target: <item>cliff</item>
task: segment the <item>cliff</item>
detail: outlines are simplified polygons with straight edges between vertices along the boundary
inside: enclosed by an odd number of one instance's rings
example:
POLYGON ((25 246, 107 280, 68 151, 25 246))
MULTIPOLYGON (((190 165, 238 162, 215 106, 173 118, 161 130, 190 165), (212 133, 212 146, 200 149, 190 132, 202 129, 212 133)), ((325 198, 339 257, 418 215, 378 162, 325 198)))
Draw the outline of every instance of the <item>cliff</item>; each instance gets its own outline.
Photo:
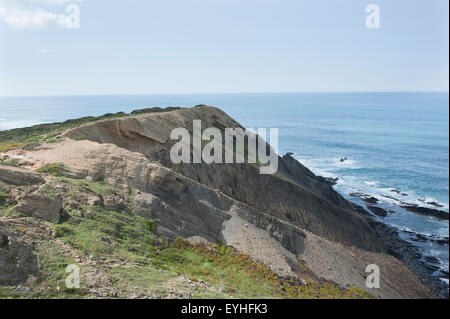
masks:
MULTIPOLYGON (((173 248, 184 255, 188 251, 202 259, 214 252, 229 259, 244 254, 263 271, 264 276, 294 279, 292 297, 310 293, 317 287, 331 285, 337 289, 336 296, 362 297, 364 290, 377 298, 408 298, 433 297, 433 293, 405 266, 388 252, 388 248, 380 235, 360 212, 335 191, 326 180, 315 175, 289 155, 278 157, 278 172, 272 175, 261 175, 257 164, 174 164, 169 158, 170 150, 176 141, 170 140, 171 130, 180 127, 193 131, 193 120, 202 120, 202 127, 243 128, 240 124, 219 109, 205 106, 193 108, 108 117, 72 127, 63 126, 59 131, 51 127, 53 141, 48 140, 49 134, 39 129, 41 140, 31 146, 30 137, 17 141, 8 134, 3 134, 19 145, 2 154, 4 161, 15 165, 0 165, 0 185, 4 194, 3 215, 0 219, 0 235, 3 241, 0 251, 0 285, 22 285, 33 291, 38 285, 29 283, 29 277, 38 278, 50 270, 38 258, 45 260, 52 249, 60 252, 57 258, 70 258, 92 272, 99 267, 104 273, 92 279, 96 284, 85 292, 87 296, 108 296, 112 293, 129 297, 134 295, 133 290, 119 289, 111 283, 118 276, 111 264, 122 264, 138 269, 135 277, 145 282, 144 269, 175 271, 178 275, 161 273, 161 278, 168 276, 189 286, 186 291, 194 287, 213 294, 218 279, 197 270, 186 270, 162 257, 157 265, 145 259, 173 248), (378 264, 381 274, 381 289, 367 289, 365 285, 365 267, 370 264, 378 264), (113 248, 121 250, 125 244, 133 257, 124 252, 117 254, 113 248), (189 281, 185 277, 195 273, 202 281, 189 281), (105 232, 111 225, 103 223, 111 219, 115 229, 105 232), (21 256, 18 260, 11 260, 12 250, 21 256), (149 235, 141 229, 152 222, 149 235), (118 212, 112 218, 109 212, 118 212)), ((226 296, 250 296, 249 287, 240 287, 239 292, 221 291, 226 296)), ((269 296, 286 297, 274 287, 269 296)), ((235 270, 247 270, 245 263, 235 270)), ((149 291, 140 297, 153 297, 149 291)), ((248 277, 259 272, 248 270, 248 277)), ((178 297, 167 293, 166 297, 178 297)))

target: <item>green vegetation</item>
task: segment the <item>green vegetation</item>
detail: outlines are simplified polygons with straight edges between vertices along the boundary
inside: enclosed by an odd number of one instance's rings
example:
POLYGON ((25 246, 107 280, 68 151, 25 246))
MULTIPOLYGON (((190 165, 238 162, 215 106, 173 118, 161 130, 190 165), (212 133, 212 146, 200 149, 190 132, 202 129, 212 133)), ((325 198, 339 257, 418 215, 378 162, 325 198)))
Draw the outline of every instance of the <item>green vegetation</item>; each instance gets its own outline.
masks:
POLYGON ((17 166, 15 167, 19 166, 19 161, 18 159, 14 159, 8 160, 2 159, 0 156, 0 165, 17 166))
POLYGON ((22 295, 11 287, 4 287, 0 286, 0 299, 16 299, 21 298, 22 295))
POLYGON ((55 188, 51 185, 50 184, 46 184, 40 189, 40 193, 44 195, 49 198, 55 199, 59 197, 59 195, 55 188))
MULTIPOLYGON (((98 280, 100 289, 110 289, 115 297, 127 297, 141 293, 145 296, 162 297, 171 295, 172 291, 177 291, 180 296, 201 298, 372 298, 366 291, 354 287, 343 289, 330 282, 314 282, 308 279, 306 285, 298 280, 281 278, 264 265, 255 261, 248 255, 227 246, 218 239, 216 245, 206 244, 193 244, 180 238, 170 242, 166 239, 157 235, 157 223, 139 216, 133 212, 109 211, 100 206, 81 205, 80 211, 67 210, 71 218, 65 218, 61 224, 45 223, 54 229, 55 240, 42 240, 36 245, 35 252, 41 264, 42 273, 38 279, 30 284, 31 291, 22 292, 0 287, 0 298, 8 297, 21 298, 85 298, 91 296, 88 288, 92 284, 93 276, 98 280), (79 264, 81 269, 81 289, 65 289, 66 267, 70 264, 79 264), (94 265, 86 264, 87 257, 94 265)), ((69 188, 66 197, 72 197, 77 192, 82 191, 105 195, 118 192, 113 188, 102 181, 90 181, 62 176, 57 176, 58 183, 66 183, 69 188)), ((41 190, 49 196, 56 196, 56 191, 51 185, 41 190)), ((306 264, 301 262, 302 270, 308 271, 306 264)), ((53 173, 53 168, 45 171, 53 173)), ((7 208, 10 214, 13 207, 7 208)))
POLYGON ((180 107, 176 107, 170 106, 169 107, 163 108, 157 107, 145 108, 132 111, 131 114, 136 115, 136 114, 153 113, 167 112, 180 109, 180 107))
POLYGON ((0 217, 10 217, 18 215, 14 208, 14 205, 3 205, 0 201, 0 217))
POLYGON ((0 206, 9 196, 8 194, 0 190, 0 206))
MULTIPOLYGON (((331 283, 310 283, 306 286, 292 280, 286 280, 279 277, 266 266, 255 261, 249 256, 229 247, 218 241, 216 245, 192 244, 179 238, 170 243, 155 234, 156 226, 155 222, 147 220, 132 213, 106 211, 99 206, 83 208, 94 212, 92 219, 74 217, 61 225, 54 225, 56 237, 69 245, 81 256, 92 256, 94 260, 102 260, 106 255, 109 259, 129 263, 130 267, 114 267, 100 266, 101 271, 108 275, 115 285, 122 287, 125 291, 152 286, 156 293, 163 293, 165 282, 181 275, 194 281, 201 280, 216 288, 204 293, 218 297, 230 296, 240 298, 355 298, 368 297, 356 289, 349 290, 340 288, 331 283)), ((64 259, 59 262, 53 259, 49 271, 58 281, 62 275, 62 270, 68 262, 64 259)))
MULTIPOLYGON (((156 112, 165 112, 179 109, 179 107, 169 107, 167 108, 149 108, 141 110, 136 110, 129 114, 122 112, 105 114, 97 117, 91 116, 68 120, 63 122, 59 122, 53 123, 36 125, 31 127, 13 129, 4 131, 0 131, 0 152, 7 151, 12 149, 25 147, 32 144, 39 143, 54 143, 61 140, 58 135, 64 131, 71 128, 77 127, 81 125, 101 120, 105 120, 129 116, 131 115, 156 112)), ((85 139, 81 136, 76 138, 85 139)))
POLYGON ((100 195, 105 195, 114 193, 116 191, 115 188, 103 181, 104 180, 91 181, 84 179, 78 179, 70 178, 62 176, 57 176, 57 181, 67 184, 77 189, 82 190, 100 195))
MULTIPOLYGON (((41 263, 42 271, 41 279, 34 284, 40 288, 44 288, 41 293, 35 290, 27 297, 38 298, 83 298, 86 294, 86 289, 67 289, 65 283, 65 279, 67 278, 66 267, 71 264, 76 264, 75 260, 68 256, 64 252, 58 244, 52 241, 40 242, 39 248, 35 252, 41 263)), ((81 267, 81 272, 82 272, 83 267, 81 267)))
POLYGON ((53 175, 58 177, 67 176, 69 170, 67 167, 60 163, 52 163, 45 166, 35 170, 38 173, 44 173, 53 175))
MULTIPOLYGON (((373 297, 362 289, 352 287, 348 289, 340 288, 333 283, 324 281, 319 283, 309 280, 306 285, 298 280, 281 278, 264 265, 255 261, 248 255, 227 246, 218 239, 215 245, 201 244, 193 244, 180 238, 170 241, 157 235, 157 222, 143 218, 132 212, 118 211, 108 211, 100 206, 92 206, 79 202, 81 208, 66 209, 71 218, 64 218, 61 224, 45 223, 53 228, 55 240, 39 240, 34 250, 42 268, 41 277, 31 284, 31 291, 23 292, 6 287, 0 287, 0 298, 84 298, 90 296, 86 288, 79 289, 65 289, 66 267, 70 264, 81 264, 81 286, 86 287, 90 284, 89 279, 84 273, 87 259, 95 263, 95 274, 100 273, 105 275, 108 279, 107 283, 123 294, 117 297, 123 297, 136 291, 150 291, 157 297, 166 296, 180 278, 195 283, 204 283, 206 288, 192 290, 194 297, 201 298, 369 298, 373 297)), ((97 117, 87 117, 58 123, 46 124, 0 132, 0 151, 23 147, 34 147, 42 143, 55 143, 62 140, 57 136, 65 130, 91 122, 128 116, 131 114, 121 112, 97 117)), ((76 192, 93 193, 101 196, 118 193, 116 189, 101 180, 94 181, 70 178, 68 168, 59 163, 53 163, 36 170, 37 173, 54 175, 57 182, 69 187, 65 197, 77 200, 76 192)), ((12 205, 4 204, 9 195, 0 190, 0 216, 11 216, 17 213, 12 205)), ((171 111, 179 108, 171 107, 166 109, 156 108, 149 108, 132 112, 133 115, 146 113, 171 111)), ((41 192, 51 198, 57 197, 58 193, 54 187, 48 184, 41 188, 41 192)), ((304 261, 300 260, 300 269, 307 274, 309 270, 304 261)), ((248 140, 244 145, 244 157, 248 160, 248 140)), ((17 163, 0 161, 3 165, 16 165, 17 163)), ((84 140, 85 136, 77 136, 75 140, 84 140)), ((256 165, 261 165, 258 159, 256 165)), ((279 178, 286 178, 280 174, 279 178)))

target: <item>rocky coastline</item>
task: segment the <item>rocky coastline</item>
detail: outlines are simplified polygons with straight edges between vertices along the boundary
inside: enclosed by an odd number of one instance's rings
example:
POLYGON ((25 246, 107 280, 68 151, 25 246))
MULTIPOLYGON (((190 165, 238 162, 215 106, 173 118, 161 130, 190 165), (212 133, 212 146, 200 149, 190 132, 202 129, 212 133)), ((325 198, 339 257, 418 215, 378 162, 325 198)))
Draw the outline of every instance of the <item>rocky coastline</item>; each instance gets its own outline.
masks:
MULTIPOLYGON (((432 260, 423 256, 418 247, 417 247, 400 237, 400 231, 395 228, 377 220, 362 207, 354 203, 352 204, 357 212, 359 212, 377 232, 382 237, 388 248, 388 253, 402 261, 406 265, 426 284, 431 287, 439 298, 449 299, 449 289, 448 285, 441 281, 438 276, 432 275, 440 268, 432 264, 436 264, 436 260, 432 260)), ((420 240, 425 241, 436 240, 438 239, 427 238, 419 234, 408 232, 414 236, 419 236, 420 240)), ((444 239, 440 239, 440 245, 448 245, 448 238, 444 239)), ((448 279, 448 273, 446 275, 448 279)))
MULTIPOLYGON (((431 268, 420 260, 420 253, 410 244, 400 238, 396 230, 379 222, 365 209, 350 202, 333 189, 336 179, 327 179, 316 175, 289 154, 278 157, 278 172, 272 175, 260 175, 258 165, 248 163, 234 164, 174 164, 168 155, 175 142, 169 138, 173 128, 183 127, 192 133, 194 120, 201 120, 205 127, 228 128, 243 128, 240 124, 218 108, 201 105, 193 108, 148 109, 127 114, 108 114, 99 118, 86 118, 0 133, 0 285, 12 282, 39 295, 55 288, 55 282, 46 282, 41 275, 55 276, 52 258, 71 259, 87 268, 96 284, 81 291, 90 297, 120 294, 123 289, 110 283, 120 281, 116 271, 122 271, 131 281, 146 277, 127 272, 134 268, 160 274, 168 268, 167 261, 178 275, 163 273, 191 287, 194 280, 186 281, 187 270, 173 266, 195 253, 197 259, 221 256, 231 258, 229 277, 234 277, 236 256, 251 264, 249 278, 256 269, 263 272, 271 292, 262 292, 260 286, 242 287, 240 281, 223 290, 224 297, 247 296, 255 293, 278 297, 324 296, 311 288, 327 289, 326 297, 336 298, 342 296, 388 298, 448 298, 438 280, 430 276, 431 268), (367 289, 365 279, 366 265, 375 263, 381 267, 381 289, 367 289), (294 288, 287 288, 286 283, 269 278, 293 278, 294 288), (169 254, 155 264, 152 260, 160 258, 161 254, 169 254), (122 252, 120 256, 114 255, 112 247, 122 252), (100 265, 101 275, 95 275, 100 265), (36 262, 39 258, 49 263, 36 262)), ((217 290, 215 274, 223 265, 202 276, 209 294, 217 290)), ((359 194, 379 215, 384 213, 376 209, 377 199, 359 194)), ((134 289, 125 296, 136 295, 134 289)), ((154 290, 144 296, 154 296, 154 290)))

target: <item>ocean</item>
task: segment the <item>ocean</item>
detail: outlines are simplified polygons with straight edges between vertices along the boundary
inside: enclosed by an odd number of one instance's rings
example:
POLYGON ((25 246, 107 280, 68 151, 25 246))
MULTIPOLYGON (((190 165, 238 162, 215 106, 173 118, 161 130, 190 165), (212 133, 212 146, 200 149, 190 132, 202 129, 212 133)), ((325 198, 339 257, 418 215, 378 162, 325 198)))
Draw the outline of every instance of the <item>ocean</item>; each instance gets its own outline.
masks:
POLYGON ((188 107, 200 104, 218 106, 246 127, 257 128, 279 128, 279 153, 292 152, 299 161, 318 175, 340 178, 334 188, 348 199, 364 205, 362 199, 349 195, 356 192, 369 195, 379 199, 378 206, 396 212, 379 219, 399 229, 402 237, 420 247, 424 255, 439 258, 439 266, 448 276, 437 270, 436 275, 443 278, 448 285, 449 247, 430 241, 417 241, 417 234, 430 238, 441 239, 449 236, 449 222, 408 212, 398 205, 400 201, 432 208, 439 204, 441 210, 449 212, 449 93, 271 93, 231 94, 194 94, 160 95, 24 97, 0 97, 0 130, 93 115, 123 111, 129 112, 135 109, 157 106, 177 106, 188 107))

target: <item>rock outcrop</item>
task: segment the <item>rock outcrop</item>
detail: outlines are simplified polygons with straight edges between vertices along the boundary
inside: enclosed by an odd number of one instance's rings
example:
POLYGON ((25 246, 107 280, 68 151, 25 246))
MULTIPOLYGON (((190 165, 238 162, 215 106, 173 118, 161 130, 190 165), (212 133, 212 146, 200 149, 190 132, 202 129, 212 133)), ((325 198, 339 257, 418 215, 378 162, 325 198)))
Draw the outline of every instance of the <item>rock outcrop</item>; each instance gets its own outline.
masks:
MULTIPOLYGON (((37 168, 53 163, 59 163, 67 167, 67 174, 72 178, 101 181, 127 194, 127 199, 116 194, 100 195, 83 195, 82 202, 112 211, 128 208, 142 217, 158 221, 158 232, 169 238, 181 237, 192 241, 221 242, 231 245, 270 267, 273 271, 283 276, 296 276, 300 260, 307 263, 315 277, 333 281, 342 286, 354 286, 365 289, 364 271, 367 265, 375 262, 380 266, 383 286, 375 295, 382 298, 429 297, 434 296, 410 270, 389 254, 385 242, 366 217, 332 188, 332 181, 315 175, 288 154, 278 158, 278 172, 272 175, 260 175, 258 165, 249 163, 235 164, 175 164, 169 159, 170 149, 177 141, 169 140, 172 129, 181 127, 193 132, 193 120, 201 120, 203 128, 243 128, 240 124, 217 108, 200 106, 193 108, 161 113, 142 114, 94 122, 64 132, 65 141, 40 148, 21 152, 21 156, 37 168)), ((61 198, 46 190, 47 184, 20 199, 16 208, 19 212, 55 223, 60 222, 62 213, 61 198)), ((79 211, 83 208, 73 199, 63 199, 67 205, 79 211)), ((80 217, 93 218, 95 211, 79 212, 80 217)), ((21 170, 20 180, 25 180, 26 170, 21 170)), ((65 192, 60 186, 56 193, 65 192)))
POLYGON ((30 275, 38 276, 39 271, 37 259, 32 250, 32 243, 23 238, 18 234, 7 229, 0 223, 0 285, 10 285, 20 283, 26 281, 30 275))
POLYGON ((59 223, 61 217, 62 203, 61 198, 57 197, 53 197, 49 195, 42 192, 42 190, 38 190, 26 196, 18 203, 16 209, 21 213, 51 222, 55 223, 59 223))
MULTIPOLYGON (((165 175, 166 180, 156 187, 152 185, 162 177, 150 176, 149 181, 138 185, 140 190, 147 192, 161 193, 169 199, 184 193, 188 194, 191 189, 188 185, 196 182, 207 188, 220 191, 220 193, 250 207, 248 217, 267 229, 276 237, 297 236, 290 228, 301 228, 328 239, 374 251, 384 251, 383 244, 372 229, 357 213, 353 212, 346 201, 323 179, 316 176, 291 157, 279 157, 279 173, 272 175, 260 175, 257 167, 250 164, 173 164, 169 157, 171 147, 176 141, 170 141, 170 134, 173 129, 183 127, 193 132, 193 120, 201 120, 203 128, 212 127, 221 128, 242 128, 242 126, 219 109, 204 106, 190 109, 184 109, 162 114, 148 114, 92 123, 67 131, 66 136, 74 138, 80 135, 93 142, 112 144, 140 155, 139 162, 154 162, 172 172, 165 175), (264 221, 266 215, 280 220, 280 228, 275 231, 269 222, 264 221)), ((282 239, 290 249, 298 252, 302 249, 295 246, 296 238, 282 239)), ((95 172, 90 174, 98 174, 108 180, 124 174, 95 172)), ((124 185, 135 186, 134 178, 128 177, 124 185)), ((124 169, 132 160, 119 161, 124 169)), ((146 178, 146 174, 140 174, 139 180, 146 178)), ((110 167, 119 168, 117 162, 110 167)), ((194 195, 188 199, 197 199, 194 195)), ((108 169, 108 167, 102 165, 101 168, 108 169)))
POLYGON ((16 185, 29 185, 43 183, 44 179, 38 174, 33 172, 29 170, 18 167, 4 165, 0 165, 0 180, 9 183, 16 185))

